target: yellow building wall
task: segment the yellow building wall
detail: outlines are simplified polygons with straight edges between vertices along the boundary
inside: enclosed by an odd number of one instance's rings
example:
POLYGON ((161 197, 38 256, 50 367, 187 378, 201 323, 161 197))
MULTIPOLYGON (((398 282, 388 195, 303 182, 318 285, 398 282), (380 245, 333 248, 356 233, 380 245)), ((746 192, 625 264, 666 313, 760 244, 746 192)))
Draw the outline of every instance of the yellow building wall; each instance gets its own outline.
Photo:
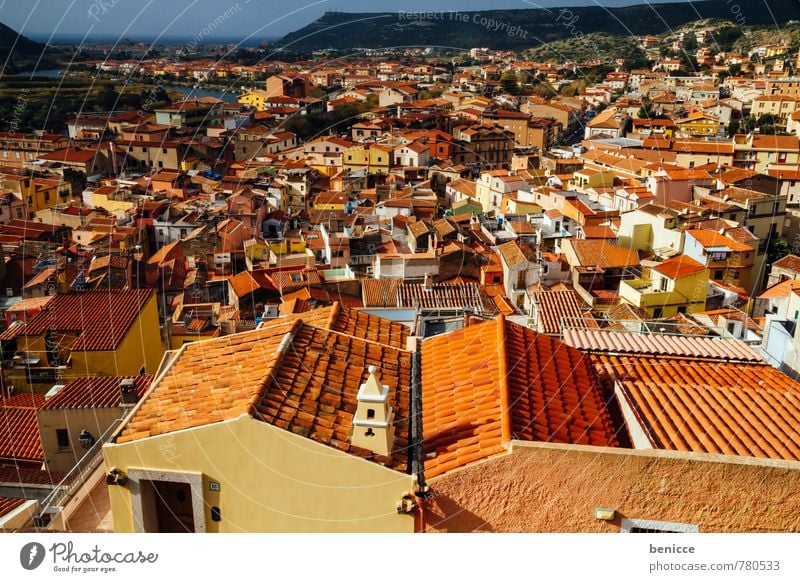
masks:
POLYGON ((95 439, 99 439, 115 420, 123 415, 123 407, 103 408, 92 408, 40 409, 37 413, 40 436, 45 459, 45 464, 48 471, 66 472, 70 471, 86 452, 79 443, 79 436, 83 429, 87 430, 95 439), (56 429, 68 429, 70 446, 66 449, 59 449, 56 429))
POLYGON ((373 148, 367 149, 362 147, 344 151, 342 164, 345 169, 356 170, 366 167, 370 173, 381 172, 388 173, 392 153, 373 148), (349 159, 351 155, 353 159, 349 159))
POLYGON ((246 93, 238 97, 238 102, 249 106, 254 108, 259 111, 264 111, 266 108, 266 97, 255 93, 246 93))
POLYGON ((680 307, 685 307, 688 314, 705 311, 708 279, 708 272, 704 271, 675 281, 675 286, 671 291, 641 293, 635 288, 639 282, 649 283, 648 279, 620 283, 619 291, 620 297, 623 301, 646 310, 649 317, 655 317, 655 309, 661 309, 661 317, 670 317, 676 315, 680 307))
POLYGON ((103 376, 130 375, 138 375, 143 365, 147 374, 154 374, 165 352, 160 333, 156 297, 154 293, 146 304, 116 351, 92 352, 73 352, 72 357, 72 376, 98 375, 103 376))
MULTIPOLYGON (((105 470, 116 468, 127 474, 128 469, 137 469, 202 473, 206 528, 210 532, 414 532, 414 516, 396 513, 396 503, 414 490, 414 479, 410 476, 285 431, 243 415, 237 419, 121 444, 108 444, 103 447, 105 470), (211 521, 210 510, 212 506, 220 507, 222 519, 218 522, 211 521), (219 484, 219 491, 211 491, 209 485, 212 481, 219 484)), ((108 486, 115 532, 135 532, 130 486, 108 486)))

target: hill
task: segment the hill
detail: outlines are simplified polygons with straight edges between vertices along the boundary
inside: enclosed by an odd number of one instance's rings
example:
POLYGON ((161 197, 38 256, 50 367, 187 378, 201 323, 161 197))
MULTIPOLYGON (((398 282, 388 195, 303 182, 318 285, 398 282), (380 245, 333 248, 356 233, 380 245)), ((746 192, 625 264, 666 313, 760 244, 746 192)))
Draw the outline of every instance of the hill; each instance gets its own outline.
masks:
POLYGON ((34 66, 41 57, 40 68, 46 68, 57 58, 57 53, 45 45, 31 40, 0 22, 0 67, 6 62, 4 73, 9 74, 34 66))
POLYGON ((544 43, 596 33, 624 36, 665 33, 684 24, 705 18, 711 18, 756 25, 800 19, 800 4, 795 0, 771 0, 767 11, 760 2, 738 2, 734 14, 730 0, 705 0, 691 3, 646 4, 615 8, 606 8, 595 6, 554 9, 493 10, 476 12, 390 13, 353 13, 329 12, 311 24, 284 37, 277 45, 291 51, 335 49, 407 47, 417 46, 466 49, 474 47, 513 50, 526 49, 544 43))

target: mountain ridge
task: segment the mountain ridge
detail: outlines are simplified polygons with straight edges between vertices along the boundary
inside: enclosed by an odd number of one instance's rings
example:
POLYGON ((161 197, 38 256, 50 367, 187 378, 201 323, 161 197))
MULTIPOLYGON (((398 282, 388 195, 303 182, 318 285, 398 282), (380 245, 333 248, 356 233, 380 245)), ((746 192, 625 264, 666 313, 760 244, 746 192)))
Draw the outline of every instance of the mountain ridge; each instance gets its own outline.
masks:
POLYGON ((697 2, 643 4, 614 8, 596 6, 478 11, 426 12, 422 13, 402 12, 352 13, 328 12, 315 21, 283 37, 276 45, 287 50, 300 51, 333 49, 340 50, 361 48, 374 49, 404 46, 432 46, 463 49, 483 47, 499 50, 520 50, 548 42, 599 32, 623 36, 659 34, 687 23, 708 18, 723 19, 742 25, 766 25, 800 18, 800 4, 795 0, 770 0, 768 11, 758 2, 731 4, 729 0, 704 0, 697 2))

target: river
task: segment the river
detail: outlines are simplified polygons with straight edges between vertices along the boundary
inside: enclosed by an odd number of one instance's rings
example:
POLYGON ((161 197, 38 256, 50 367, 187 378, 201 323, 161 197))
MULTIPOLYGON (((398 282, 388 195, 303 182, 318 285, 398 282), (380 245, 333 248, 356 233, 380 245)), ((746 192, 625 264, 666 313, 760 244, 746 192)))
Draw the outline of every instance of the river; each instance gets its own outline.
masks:
MULTIPOLYGON (((237 102, 237 94, 234 92, 225 91, 217 89, 197 88, 189 86, 175 85, 165 85, 164 90, 178 92, 190 98, 209 97, 214 97, 226 102, 237 102)), ((21 76, 28 76, 32 75, 37 77, 54 78, 58 78, 63 75, 63 71, 59 69, 46 69, 48 70, 27 71, 20 73, 21 76)))

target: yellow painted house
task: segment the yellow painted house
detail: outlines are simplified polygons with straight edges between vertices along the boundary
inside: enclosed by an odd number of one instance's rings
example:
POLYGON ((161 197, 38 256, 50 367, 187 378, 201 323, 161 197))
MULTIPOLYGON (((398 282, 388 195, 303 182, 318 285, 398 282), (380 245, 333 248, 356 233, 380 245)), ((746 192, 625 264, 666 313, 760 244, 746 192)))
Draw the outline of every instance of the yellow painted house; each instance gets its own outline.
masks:
POLYGON ((714 136, 720 132, 722 125, 719 119, 713 116, 700 112, 696 112, 691 114, 686 118, 675 121, 677 136, 705 137, 714 136))
POLYGON ((257 330, 186 345, 166 358, 162 372, 103 451, 115 532, 415 532, 420 514, 414 499, 418 486, 409 451, 411 424, 410 395, 412 354, 403 348, 408 335, 403 326, 366 314, 334 306, 276 320, 257 330))
POLYGON ((620 283, 619 294, 622 301, 645 310, 650 318, 670 317, 680 313, 690 313, 701 312, 705 310, 709 273, 704 265, 685 255, 678 255, 646 270, 644 278, 633 280, 624 280, 620 283))
POLYGON ((342 157, 342 164, 344 169, 353 171, 365 169, 370 174, 382 173, 383 174, 388 174, 391 161, 392 148, 374 144, 360 144, 344 151, 342 157))
POLYGON ((238 102, 252 107, 258 111, 264 111, 267 109, 266 105, 267 101, 272 95, 267 91, 255 89, 247 92, 238 97, 238 102))
POLYGON ((0 337, 7 360, 4 366, 6 383, 18 389, 31 388, 36 392, 45 393, 55 384, 62 384, 74 377, 97 376, 131 376, 154 373, 163 357, 164 349, 160 331, 156 295, 152 290, 112 290, 74 292, 56 296, 45 309, 24 322, 18 321, 7 329, 0 337))

